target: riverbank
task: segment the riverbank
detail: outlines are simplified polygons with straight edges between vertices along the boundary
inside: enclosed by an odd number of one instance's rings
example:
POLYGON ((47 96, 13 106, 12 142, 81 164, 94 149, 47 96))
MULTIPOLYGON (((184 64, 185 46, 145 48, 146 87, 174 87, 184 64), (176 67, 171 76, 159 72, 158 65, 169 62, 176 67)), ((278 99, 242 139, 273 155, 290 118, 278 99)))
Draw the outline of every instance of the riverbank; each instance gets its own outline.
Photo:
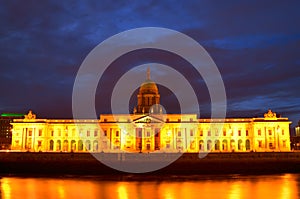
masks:
MULTIPOLYGON (((2 152, 0 155, 0 174, 3 175, 115 175, 128 174, 113 169, 103 164, 94 157, 95 156, 99 159, 119 164, 130 165, 142 164, 146 162, 150 159, 154 161, 169 161, 180 155, 175 153, 173 154, 164 153, 160 154, 139 154, 125 153, 121 154, 115 153, 108 154, 100 153, 95 154, 85 153, 47 153, 11 152, 2 152)), ((260 174, 283 173, 300 173, 300 152, 265 152, 235 153, 209 153, 203 158, 199 158, 199 153, 190 153, 182 154, 179 159, 163 169, 149 173, 149 175, 185 175, 208 174, 260 174)))

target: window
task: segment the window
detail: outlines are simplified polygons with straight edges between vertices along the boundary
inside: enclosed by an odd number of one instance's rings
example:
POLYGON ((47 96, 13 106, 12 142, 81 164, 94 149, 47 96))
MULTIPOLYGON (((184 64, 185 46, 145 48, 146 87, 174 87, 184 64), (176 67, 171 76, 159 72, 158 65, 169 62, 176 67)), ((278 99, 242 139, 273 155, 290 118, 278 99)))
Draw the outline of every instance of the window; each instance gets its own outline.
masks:
POLYGON ((107 130, 104 130, 104 136, 107 136, 107 130))
POLYGON ((261 136, 261 129, 259 129, 258 132, 258 136, 261 136))
POLYGON ((42 141, 38 141, 38 147, 41 147, 42 145, 42 141))
POLYGON ((249 136, 249 132, 250 131, 246 130, 246 136, 249 136))
POLYGON ((190 132, 190 136, 194 136, 194 132, 191 128, 190 132))
POLYGON ((242 140, 238 140, 238 150, 242 150, 243 146, 242 145, 242 140))
POLYGON ((119 131, 116 131, 116 137, 119 137, 119 131))
POLYGON ((181 137, 181 131, 178 131, 178 137, 181 137))
POLYGON ((58 129, 58 136, 61 136, 61 129, 58 129))
POLYGON ((87 137, 90 137, 90 130, 87 130, 87 137))
POLYGON ((98 130, 96 128, 94 131, 94 137, 97 137, 98 135, 98 130))
POLYGON ((226 136, 226 130, 224 128, 223 132, 223 136, 226 136))
POLYGON ((215 136, 219 136, 219 134, 218 129, 215 129, 215 136))
POLYGON ((246 142, 246 150, 250 150, 250 140, 247 139, 246 142))
POLYGON ((262 141, 260 139, 258 142, 258 147, 261 148, 262 148, 262 141))
POLYGON ((150 132, 148 130, 146 135, 148 136, 146 137, 150 137, 150 132))
POLYGON ((221 141, 217 140, 215 142, 215 150, 220 150, 220 142, 221 141))
POLYGON ((286 141, 284 139, 282 144, 283 148, 286 148, 286 141))
POLYGON ((241 130, 238 130, 238 136, 241 136, 241 130))
POLYGON ((52 129, 51 131, 51 135, 53 138, 54 134, 54 131, 52 129))
POLYGON ((203 130, 200 130, 200 136, 203 136, 203 130))
POLYGON ((208 136, 211 136, 211 132, 212 131, 208 130, 208 136))
POLYGON ((39 136, 42 136, 42 129, 39 129, 39 133, 38 131, 39 136))
POLYGON ((282 130, 282 135, 284 135, 284 130, 282 130))
POLYGON ((28 136, 32 136, 32 130, 29 130, 28 135, 28 136))
POLYGON ((270 142, 269 144, 269 148, 272 149, 273 149, 273 143, 270 142))
POLYGON ((107 119, 105 117, 104 122, 107 122, 107 119))
POLYGON ((268 130, 269 137, 270 136, 272 135, 272 130, 268 130))

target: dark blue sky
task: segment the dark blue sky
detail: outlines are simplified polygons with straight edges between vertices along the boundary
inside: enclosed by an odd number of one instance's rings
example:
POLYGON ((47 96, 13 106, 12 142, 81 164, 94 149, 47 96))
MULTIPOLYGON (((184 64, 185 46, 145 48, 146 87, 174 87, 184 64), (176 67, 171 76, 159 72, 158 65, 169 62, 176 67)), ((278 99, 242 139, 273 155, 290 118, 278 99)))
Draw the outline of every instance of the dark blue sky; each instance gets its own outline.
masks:
MULTIPOLYGON (((300 23, 299 1, 157 1, 8 1, 1 1, 0 12, 0 85, 1 92, 0 101, 0 112, 26 112, 31 108, 39 117, 56 118, 72 118, 72 90, 76 73, 83 60, 92 49, 102 41, 115 34, 133 28, 153 26, 173 29, 186 34, 200 43, 209 53, 217 65, 223 77, 228 100, 228 117, 234 117, 238 116, 245 117, 260 116, 270 108, 284 117, 289 117, 293 122, 293 127, 300 118, 300 23)), ((98 102, 99 112, 106 112, 105 107, 101 107, 101 102, 98 102)), ((205 107, 209 102, 199 100, 205 107)), ((106 75, 114 77, 114 71, 106 75)), ((138 61, 147 63, 147 59, 138 61)))

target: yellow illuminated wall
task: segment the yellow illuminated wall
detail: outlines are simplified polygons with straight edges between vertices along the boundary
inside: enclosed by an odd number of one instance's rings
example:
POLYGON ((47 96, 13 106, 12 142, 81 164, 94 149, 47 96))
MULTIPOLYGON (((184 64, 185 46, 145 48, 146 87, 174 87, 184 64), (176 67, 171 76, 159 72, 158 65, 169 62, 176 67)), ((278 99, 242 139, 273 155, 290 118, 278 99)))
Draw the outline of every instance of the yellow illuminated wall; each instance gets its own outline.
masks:
POLYGON ((128 115, 100 115, 100 120, 58 120, 38 119, 31 112, 23 119, 15 119, 13 123, 12 146, 12 150, 30 151, 83 152, 87 151, 100 152, 117 152, 121 150, 131 152, 151 152, 155 151, 162 152, 190 152, 209 151, 228 152, 237 151, 241 152, 258 151, 290 151, 290 138, 289 127, 290 121, 286 118, 277 118, 275 113, 269 112, 262 118, 234 118, 222 120, 214 119, 198 119, 196 114, 177 114, 155 115, 136 114, 128 115))

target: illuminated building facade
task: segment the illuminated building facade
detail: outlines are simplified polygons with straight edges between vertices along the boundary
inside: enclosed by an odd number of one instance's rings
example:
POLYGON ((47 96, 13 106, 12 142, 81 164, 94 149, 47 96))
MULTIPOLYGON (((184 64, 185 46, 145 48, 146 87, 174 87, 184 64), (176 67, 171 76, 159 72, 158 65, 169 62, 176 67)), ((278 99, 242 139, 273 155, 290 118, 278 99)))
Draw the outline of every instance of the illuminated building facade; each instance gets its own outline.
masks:
POLYGON ((196 114, 163 114, 159 105, 160 97, 157 86, 154 82, 150 80, 150 73, 148 70, 147 75, 147 79, 141 86, 137 95, 138 103, 134 109, 133 114, 128 115, 122 114, 117 115, 107 114, 101 114, 99 120, 75 120, 37 119, 35 114, 30 111, 23 119, 15 119, 13 123, 12 149, 16 150, 33 151, 82 152, 86 151, 101 152, 118 152, 122 151, 133 152, 197 152, 205 151, 228 152, 236 151, 239 152, 262 151, 290 151, 290 140, 289 125, 291 122, 286 118, 278 117, 270 110, 261 118, 228 118, 223 120, 219 119, 198 119, 196 114))

